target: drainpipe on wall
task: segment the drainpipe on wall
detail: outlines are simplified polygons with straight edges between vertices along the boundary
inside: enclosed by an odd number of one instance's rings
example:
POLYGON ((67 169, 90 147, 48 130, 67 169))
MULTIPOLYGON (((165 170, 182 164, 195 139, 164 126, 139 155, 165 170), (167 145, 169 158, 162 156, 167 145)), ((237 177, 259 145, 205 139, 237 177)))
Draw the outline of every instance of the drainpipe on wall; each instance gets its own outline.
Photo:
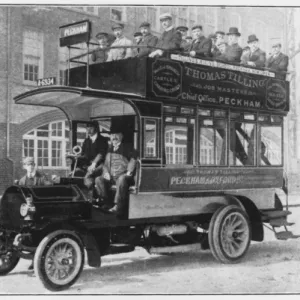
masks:
MULTIPOLYGON (((11 91, 11 50, 11 8, 7 6, 7 60, 7 80, 6 99, 7 103, 6 104, 6 122, 7 126, 6 139, 6 157, 9 161, 13 162, 13 161, 10 157, 10 121, 11 91)), ((13 173, 12 175, 14 179, 14 166, 13 168, 13 173)))

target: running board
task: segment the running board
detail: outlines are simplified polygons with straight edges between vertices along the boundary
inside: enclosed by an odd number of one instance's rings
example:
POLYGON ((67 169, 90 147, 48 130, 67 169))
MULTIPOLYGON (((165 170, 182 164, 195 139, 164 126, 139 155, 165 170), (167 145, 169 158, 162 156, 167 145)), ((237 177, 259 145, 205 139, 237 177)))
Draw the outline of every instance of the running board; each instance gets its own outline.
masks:
POLYGON ((270 221, 269 222, 272 227, 290 226, 294 225, 296 223, 288 222, 285 217, 284 218, 270 219, 270 221))
POLYGON ((161 247, 152 247, 147 251, 151 254, 157 254, 176 253, 181 253, 194 251, 197 252, 207 252, 207 249, 206 251, 204 250, 203 249, 200 243, 196 243, 192 244, 180 245, 175 246, 161 247))
POLYGON ((111 244, 109 248, 105 254, 106 255, 111 254, 115 254, 124 253, 133 252, 135 250, 135 246, 128 244, 111 244))
POLYGON ((286 210, 282 210, 284 211, 268 211, 262 212, 262 217, 261 215, 262 221, 267 221, 273 219, 284 218, 291 214, 291 212, 286 210))
POLYGON ((284 231, 280 232, 276 232, 275 235, 278 240, 284 240, 291 239, 295 239, 300 237, 300 235, 294 235, 292 232, 288 231, 284 231))

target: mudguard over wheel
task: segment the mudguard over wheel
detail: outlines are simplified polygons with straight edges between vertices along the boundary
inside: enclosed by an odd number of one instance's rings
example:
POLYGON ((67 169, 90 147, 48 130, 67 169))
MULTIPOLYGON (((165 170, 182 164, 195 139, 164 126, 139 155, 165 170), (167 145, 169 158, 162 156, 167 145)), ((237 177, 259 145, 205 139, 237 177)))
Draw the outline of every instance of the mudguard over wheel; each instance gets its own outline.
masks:
POLYGON ((47 289, 53 291, 58 291, 66 289, 75 283, 79 276, 83 268, 84 262, 84 250, 83 245, 79 237, 74 232, 66 230, 59 230, 51 233, 42 240, 37 249, 34 258, 34 270, 36 275, 47 289))
POLYGON ((15 250, 8 251, 10 250, 4 251, 0 249, 0 276, 2 276, 6 275, 14 269, 18 263, 20 259, 20 258, 15 250))
POLYGON ((249 247, 251 240, 251 228, 248 216, 240 207, 234 205, 230 205, 219 208, 214 214, 210 222, 208 235, 210 248, 214 257, 222 263, 236 263, 240 261, 246 253, 249 247))

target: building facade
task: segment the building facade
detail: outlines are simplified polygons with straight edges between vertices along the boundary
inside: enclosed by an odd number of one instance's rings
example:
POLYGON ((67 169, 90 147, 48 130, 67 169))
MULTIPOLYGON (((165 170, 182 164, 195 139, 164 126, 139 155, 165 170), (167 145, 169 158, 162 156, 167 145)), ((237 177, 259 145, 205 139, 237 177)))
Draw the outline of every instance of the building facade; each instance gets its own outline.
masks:
MULTIPOLYGON (((111 32, 111 25, 115 22, 123 22, 125 26, 125 35, 132 39, 134 32, 139 30, 140 23, 147 20, 151 23, 154 34, 159 35, 161 30, 159 19, 160 14, 167 12, 172 14, 176 26, 184 25, 190 28, 196 24, 202 24, 205 35, 221 30, 227 32, 230 27, 238 27, 241 33, 240 44, 245 47, 249 35, 255 33, 260 40, 261 48, 269 53, 274 42, 281 42, 283 46, 283 52, 290 54, 297 49, 297 45, 293 44, 292 25, 296 20, 295 14, 298 12, 291 9, 247 7, 228 7, 180 6, 137 6, 113 7, 95 6, 76 7, 34 6, 1 6, 0 11, 1 47, 0 66, 0 88, 2 92, 0 102, 1 111, 0 118, 0 193, 17 178, 23 174, 21 159, 25 156, 34 156, 38 166, 49 176, 53 173, 66 172, 66 167, 64 157, 69 147, 68 135, 69 131, 69 125, 61 111, 53 109, 13 104, 13 97, 36 87, 36 79, 57 76, 57 83, 66 84, 65 71, 67 66, 68 50, 59 46, 59 26, 78 21, 89 19, 92 23, 92 36, 101 31, 111 32)), ((297 148, 296 130, 300 126, 295 114, 291 114, 287 123, 289 138, 293 137, 294 145, 287 148, 290 153, 289 163, 294 166, 288 169, 296 177, 300 152, 297 148)), ((291 102, 296 103, 297 93, 292 91, 291 102)), ((297 75, 293 75, 293 87, 295 91, 297 75)), ((87 51, 82 44, 82 49, 77 50, 78 54, 87 51)), ((82 128, 82 141, 85 134, 82 128)))

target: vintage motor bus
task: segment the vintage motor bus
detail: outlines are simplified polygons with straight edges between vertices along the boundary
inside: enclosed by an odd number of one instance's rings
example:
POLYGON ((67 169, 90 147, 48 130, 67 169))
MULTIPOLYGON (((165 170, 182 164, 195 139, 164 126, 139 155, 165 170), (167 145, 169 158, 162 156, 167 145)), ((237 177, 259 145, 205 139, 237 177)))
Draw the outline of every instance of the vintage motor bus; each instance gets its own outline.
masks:
POLYGON ((18 104, 59 108, 64 112, 72 130, 72 146, 77 145, 78 124, 97 121, 103 135, 109 134, 112 123, 122 122, 124 129, 124 139, 139 151, 139 161, 135 176, 135 185, 131 187, 125 216, 119 217, 102 209, 83 193, 83 178, 67 177, 52 186, 30 187, 14 185, 6 190, 0 202, 0 275, 6 275, 16 266, 20 258, 34 259, 34 271, 48 290, 62 290, 74 284, 82 271, 86 252, 89 266, 99 267, 103 255, 133 251, 137 245, 143 247, 150 253, 163 254, 190 251, 210 251, 217 260, 223 263, 235 263, 241 260, 247 252, 251 241, 263 241, 264 236, 263 225, 268 225, 279 239, 296 238, 288 229, 287 215, 291 213, 284 208, 277 191, 283 188, 284 180, 283 157, 284 119, 289 110, 289 82, 281 79, 273 72, 171 54, 170 58, 134 58, 70 68, 68 86, 48 86, 35 89, 17 96, 14 101, 18 104))

